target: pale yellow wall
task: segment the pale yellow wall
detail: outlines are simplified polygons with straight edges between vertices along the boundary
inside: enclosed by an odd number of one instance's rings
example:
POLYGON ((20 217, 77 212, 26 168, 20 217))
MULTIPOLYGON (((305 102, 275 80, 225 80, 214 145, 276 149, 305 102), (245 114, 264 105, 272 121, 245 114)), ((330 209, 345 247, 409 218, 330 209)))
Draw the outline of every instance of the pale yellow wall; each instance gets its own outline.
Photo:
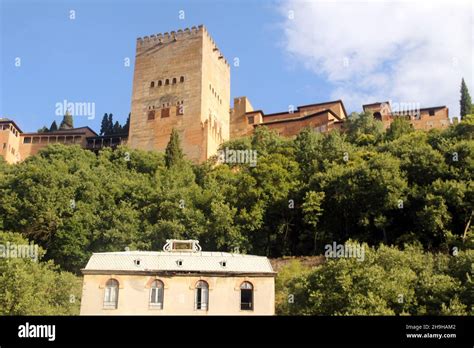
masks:
POLYGON ((201 158, 204 147, 204 134, 201 124, 201 89, 203 34, 202 30, 195 28, 182 31, 167 33, 162 35, 146 37, 137 41, 136 56, 133 85, 129 141, 130 147, 146 150, 164 151, 169 140, 172 128, 176 128, 180 135, 182 147, 187 158, 196 161, 201 158), (178 83, 174 85, 150 87, 151 81, 156 81, 170 79, 170 83, 173 78, 178 78, 178 83), (170 116, 166 118, 161 118, 162 103, 170 103, 170 116), (176 115, 176 101, 184 100, 184 115, 176 115), (148 120, 148 111, 150 106, 155 108, 156 114, 154 120, 148 120), (185 78, 184 84, 179 82, 181 75, 185 78))
POLYGON ((195 162, 202 162, 215 153, 219 144, 229 139, 230 74, 230 67, 224 58, 219 59, 220 51, 214 50, 215 45, 204 27, 200 27, 138 39, 137 44, 132 97, 132 105, 129 144, 132 148, 147 150, 164 151, 167 145, 171 131, 174 127, 179 132, 184 153, 187 158, 195 162), (175 78, 179 80, 182 75, 185 79, 184 83, 156 86, 158 81, 175 78), (163 103, 171 103, 170 117, 161 118, 160 114, 163 103), (184 101, 184 115, 175 115, 176 101, 184 101), (148 120, 149 106, 155 107, 155 120, 148 120), (155 81, 155 87, 150 87, 151 81, 155 81), (216 96, 211 92, 213 88, 215 92, 216 96))
POLYGON ((202 161, 216 154, 219 145, 223 142, 229 140, 230 136, 230 66, 206 29, 202 27, 203 35, 202 88, 201 122, 205 125, 207 143, 206 147, 206 157, 201 158, 202 161))
POLYGON ((243 276, 239 277, 193 276, 172 276, 159 277, 144 275, 89 275, 85 274, 84 279, 80 315, 87 315, 274 315, 275 290, 274 288, 274 276, 263 277, 243 276), (120 284, 118 304, 118 309, 103 309, 103 304, 105 284, 109 278, 116 279, 120 284), (163 310, 149 308, 149 299, 150 293, 149 284, 155 279, 160 279, 165 285, 163 310), (195 291, 194 286, 200 280, 205 280, 209 285, 209 311, 194 310, 195 291), (240 286, 243 281, 250 281, 254 287, 254 311, 240 311, 240 286))
MULTIPOLYGON (((248 112, 254 111, 253 107, 250 102, 248 98, 244 97, 234 98, 234 106, 231 113, 230 120, 230 135, 231 139, 239 138, 240 137, 245 136, 253 132, 253 125, 248 125, 248 118, 244 115, 248 112)), ((255 116, 254 124, 261 123, 261 117, 257 120, 258 116, 255 116)))
POLYGON ((18 131, 10 124, 0 124, 0 156, 2 156, 6 162, 11 164, 16 163, 21 160, 20 149, 20 135, 18 131), (1 129, 8 126, 8 128, 4 130, 1 129))

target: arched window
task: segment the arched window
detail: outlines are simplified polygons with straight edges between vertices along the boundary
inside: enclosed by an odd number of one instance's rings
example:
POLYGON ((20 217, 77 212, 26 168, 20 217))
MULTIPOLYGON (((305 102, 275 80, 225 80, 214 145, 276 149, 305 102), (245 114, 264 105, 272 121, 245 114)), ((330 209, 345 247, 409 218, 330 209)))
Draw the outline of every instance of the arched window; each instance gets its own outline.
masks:
POLYGON ((158 87, 162 86, 162 80, 159 80, 158 83, 158 87))
POLYGON ((166 79, 165 81, 165 85, 169 85, 169 79, 166 79))
POLYGON ((207 282, 203 281, 198 281, 196 285, 195 294, 195 309, 198 310, 203 310, 207 311, 208 310, 209 298, 209 287, 207 282))
POLYGON ((159 280, 155 280, 151 285, 150 290, 150 307, 152 307, 158 309, 163 309, 164 293, 164 286, 163 282, 159 280))
POLYGON ((378 120, 382 120, 382 117, 380 112, 375 112, 374 114, 374 118, 378 120))
POLYGON ((155 83, 153 80, 150 85, 151 88, 155 87, 155 83))
POLYGON ((175 78, 172 79, 172 84, 176 84, 177 83, 177 79, 175 78))
POLYGON ((180 79, 180 83, 183 83, 184 81, 184 76, 181 76, 180 79))
POLYGON ((240 298, 241 296, 240 304, 241 302, 240 309, 243 310, 253 310, 253 285, 249 282, 243 282, 240 287, 240 298))
POLYGON ((118 281, 114 279, 109 279, 106 284, 104 298, 104 308, 113 309, 117 309, 118 305, 119 285, 118 281))

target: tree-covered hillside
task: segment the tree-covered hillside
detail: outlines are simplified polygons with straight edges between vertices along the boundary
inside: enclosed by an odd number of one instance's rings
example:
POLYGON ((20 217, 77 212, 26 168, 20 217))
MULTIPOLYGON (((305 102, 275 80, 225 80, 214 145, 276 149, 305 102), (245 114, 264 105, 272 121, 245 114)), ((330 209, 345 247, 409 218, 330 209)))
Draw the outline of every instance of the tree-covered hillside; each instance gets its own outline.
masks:
POLYGON ((85 265, 92 252, 130 249, 159 250, 167 238, 198 238, 205 250, 230 250, 270 256, 320 254, 325 244, 353 239, 373 245, 380 243, 398 245, 419 240, 426 249, 448 252, 454 247, 463 248, 472 247, 472 216, 474 196, 472 177, 474 170, 474 123, 472 117, 446 131, 414 132, 401 121, 396 123, 384 134, 379 123, 368 114, 362 114, 350 120, 347 134, 332 132, 326 135, 305 130, 294 140, 282 138, 261 127, 253 137, 227 142, 222 148, 255 149, 258 154, 256 167, 245 164, 216 164, 212 160, 196 167, 181 159, 170 160, 161 154, 121 148, 115 151, 106 148, 97 155, 79 147, 55 145, 15 166, 0 165, 0 228, 6 231, 18 232, 47 250, 46 257, 53 260, 66 270, 76 272, 85 265))
MULTIPOLYGON (((325 245, 351 239, 374 247, 382 244, 402 248, 406 244, 418 244, 427 252, 441 253, 446 256, 473 248, 474 242, 472 223, 474 196, 473 178, 474 168, 474 117, 466 115, 461 123, 444 131, 416 132, 402 119, 398 120, 385 132, 380 123, 367 113, 352 116, 347 125, 347 132, 316 133, 307 128, 294 139, 283 138, 262 127, 251 137, 223 143, 222 148, 258 151, 256 166, 245 164, 219 164, 216 157, 201 165, 193 165, 180 156, 179 140, 175 137, 164 154, 133 150, 123 147, 116 150, 104 149, 98 155, 77 146, 52 145, 19 164, 10 166, 0 161, 0 230, 19 233, 25 238, 38 244, 46 251, 45 260, 53 260, 63 270, 78 274, 93 252, 131 249, 160 250, 168 238, 199 239, 204 250, 230 251, 278 257, 285 255, 323 255, 325 245)), ((315 271, 308 281, 322 282, 329 276, 315 271)), ((326 304, 309 304, 304 313, 316 313, 326 304)), ((398 313, 398 307, 383 307, 383 313, 398 313)), ((378 279, 384 277, 384 270, 376 269, 378 279)), ((399 308, 402 312, 415 313, 408 307, 399 308)), ((342 313, 336 305, 333 313, 342 313)), ((323 312, 332 313, 329 305, 323 312)), ((327 268, 326 272, 343 272, 327 268)))

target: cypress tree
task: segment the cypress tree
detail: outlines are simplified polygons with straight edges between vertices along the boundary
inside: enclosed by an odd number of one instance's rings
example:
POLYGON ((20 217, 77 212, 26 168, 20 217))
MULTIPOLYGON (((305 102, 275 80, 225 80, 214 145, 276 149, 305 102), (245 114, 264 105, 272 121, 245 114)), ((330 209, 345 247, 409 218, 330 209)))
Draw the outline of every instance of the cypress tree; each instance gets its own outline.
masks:
POLYGON ((56 121, 53 121, 49 129, 50 132, 57 131, 58 129, 58 127, 56 121))
POLYGON ((49 129, 45 126, 41 127, 43 128, 38 129, 38 131, 36 132, 41 133, 45 133, 49 132, 49 129))
POLYGON ((126 122, 123 128, 123 133, 128 135, 129 134, 130 122, 130 118, 131 114, 130 112, 127 118, 126 122))
POLYGON ((105 113, 102 119, 101 123, 100 134, 101 136, 106 134, 108 125, 108 117, 107 113, 105 113))
POLYGON ((113 114, 111 113, 108 115, 107 128, 105 135, 111 135, 113 132, 113 114))
POLYGON ((465 79, 462 79, 461 88, 460 110, 461 119, 463 119, 466 115, 471 113, 472 105, 472 101, 466 84, 464 80, 465 79))
POLYGON ((110 134, 120 134, 122 132, 122 128, 119 122, 117 121, 116 121, 113 127, 112 133, 110 134))
POLYGON ((183 159, 183 155, 180 143, 179 135, 177 131, 173 128, 172 133, 171 131, 170 139, 167 145, 165 153, 165 162, 167 167, 169 168, 174 165, 182 161, 183 159))
POLYGON ((59 128, 61 130, 74 128, 73 122, 73 118, 71 114, 70 114, 68 110, 64 116, 59 128))

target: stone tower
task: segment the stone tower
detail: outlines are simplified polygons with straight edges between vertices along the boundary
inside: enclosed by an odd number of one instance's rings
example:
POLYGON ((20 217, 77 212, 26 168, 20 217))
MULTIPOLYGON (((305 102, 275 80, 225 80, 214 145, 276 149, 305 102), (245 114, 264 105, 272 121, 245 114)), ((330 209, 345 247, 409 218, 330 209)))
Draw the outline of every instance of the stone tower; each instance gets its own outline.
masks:
POLYGON ((132 148, 147 150, 165 151, 173 127, 179 132, 184 153, 187 158, 197 163, 205 160, 215 154, 219 145, 229 139, 230 75, 230 67, 204 26, 199 26, 138 39, 137 43, 132 98, 129 144, 132 148))

